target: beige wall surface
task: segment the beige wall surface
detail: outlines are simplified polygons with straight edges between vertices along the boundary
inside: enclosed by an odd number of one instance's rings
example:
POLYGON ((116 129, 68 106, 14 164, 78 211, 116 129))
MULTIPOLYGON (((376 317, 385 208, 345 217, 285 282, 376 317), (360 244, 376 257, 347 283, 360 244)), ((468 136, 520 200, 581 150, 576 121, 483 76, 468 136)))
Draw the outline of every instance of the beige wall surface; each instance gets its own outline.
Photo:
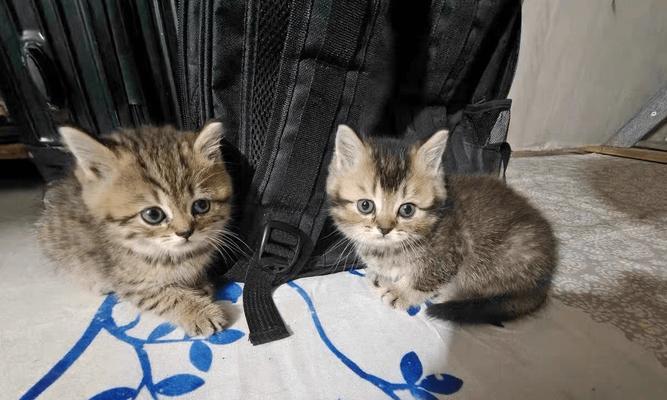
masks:
POLYGON ((603 143, 634 115, 659 88, 667 83, 667 0, 523 0, 522 40, 518 65, 510 96, 513 100, 512 117, 508 140, 514 149, 543 149, 564 148, 603 143))

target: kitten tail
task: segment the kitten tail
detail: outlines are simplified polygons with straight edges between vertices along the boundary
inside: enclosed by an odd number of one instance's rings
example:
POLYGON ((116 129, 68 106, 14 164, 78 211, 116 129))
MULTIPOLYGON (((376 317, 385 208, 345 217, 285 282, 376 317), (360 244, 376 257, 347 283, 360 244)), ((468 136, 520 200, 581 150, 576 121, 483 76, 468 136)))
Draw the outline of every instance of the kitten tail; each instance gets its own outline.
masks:
POLYGON ((516 295, 507 295, 484 298, 458 300, 454 300, 430 305, 427 309, 427 314, 429 317, 466 324, 490 324, 498 326, 502 326, 501 322, 513 320, 538 309, 544 304, 547 294, 545 290, 540 290, 528 294, 516 295))

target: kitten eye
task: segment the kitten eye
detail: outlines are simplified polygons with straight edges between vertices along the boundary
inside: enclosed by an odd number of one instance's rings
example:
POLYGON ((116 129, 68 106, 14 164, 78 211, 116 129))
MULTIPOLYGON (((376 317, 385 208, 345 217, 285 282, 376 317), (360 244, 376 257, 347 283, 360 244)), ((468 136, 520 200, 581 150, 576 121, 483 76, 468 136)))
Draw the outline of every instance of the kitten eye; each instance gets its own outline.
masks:
POLYGON ((416 209, 415 205, 412 203, 405 203, 400 206, 398 212, 401 217, 408 218, 412 217, 415 213, 416 209))
POLYGON ((192 205, 192 209, 191 211, 193 215, 205 214, 206 213, 210 210, 210 201, 206 199, 197 199, 192 205))
POLYGON ((358 211, 363 214, 369 214, 374 211, 375 207, 374 203, 372 200, 364 199, 360 199, 362 200, 358 200, 357 205, 358 211))
POLYGON ((152 225, 156 225, 163 221, 166 216, 163 210, 158 207, 152 207, 142 210, 140 214, 143 220, 147 223, 152 225))

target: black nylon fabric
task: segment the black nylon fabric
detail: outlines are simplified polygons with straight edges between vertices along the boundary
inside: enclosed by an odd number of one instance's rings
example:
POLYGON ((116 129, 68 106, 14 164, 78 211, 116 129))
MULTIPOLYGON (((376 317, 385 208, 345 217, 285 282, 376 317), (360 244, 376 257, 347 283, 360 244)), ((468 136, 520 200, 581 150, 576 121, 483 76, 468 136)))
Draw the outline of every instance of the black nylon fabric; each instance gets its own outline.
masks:
MULTIPOLYGON (((321 170, 344 86, 348 66, 357 48, 357 39, 361 31, 366 9, 365 3, 355 1, 340 1, 332 4, 330 9, 318 8, 317 2, 310 11, 305 4, 294 3, 293 13, 302 12, 310 15, 316 30, 324 33, 319 49, 313 51, 314 58, 306 51, 298 58, 291 60, 285 52, 282 67, 288 69, 292 65, 299 68, 293 83, 280 81, 276 89, 276 99, 286 99, 291 106, 287 115, 274 113, 272 122, 285 123, 282 132, 273 136, 274 145, 266 148, 273 150, 261 160, 251 188, 256 187, 259 202, 251 214, 259 218, 251 225, 261 228, 271 221, 279 221, 298 228, 311 243, 317 240, 319 233, 313 224, 314 218, 308 218, 306 208, 311 201, 317 201, 315 183, 319 174, 303 174, 303 168, 321 170), (338 29, 343 22, 347 24, 347 30, 338 29), (322 21, 317 21, 313 16, 319 13, 322 21)), ((241 260, 236 267, 250 271, 244 290, 244 308, 249 327, 251 343, 257 344, 287 336, 287 329, 275 313, 268 314, 261 311, 274 309, 270 294, 265 289, 266 279, 272 278, 270 283, 279 284, 286 280, 285 276, 267 276, 266 271, 258 272, 261 268, 258 252, 246 262, 241 260)), ((287 276, 295 276, 308 259, 313 245, 309 244, 301 250, 300 259, 287 276)), ((287 35, 299 35, 303 31, 298 13, 293 20, 287 35)), ((265 246, 271 254, 283 258, 289 258, 289 250, 285 253, 284 246, 265 246)), ((296 41, 285 46, 287 50, 300 42, 296 41)), ((288 234, 281 243, 290 243, 288 234)), ((307 37, 303 38, 308 50, 307 37)))
POLYGON ((509 122, 509 117, 503 118, 503 113, 509 114, 511 99, 500 99, 493 101, 470 105, 460 112, 457 116, 460 120, 455 124, 450 136, 445 152, 444 165, 446 172, 460 174, 496 174, 501 170, 501 166, 507 167, 507 161, 503 161, 506 157, 507 146, 499 146, 504 142, 509 122))
MULTIPOLYGON (((289 335, 271 297, 272 289, 290 278, 336 272, 356 262, 353 254, 342 254, 345 245, 326 216, 324 186, 336 125, 346 123, 363 135, 403 136, 408 140, 420 140, 445 127, 451 132, 444 165, 448 173, 497 174, 507 168, 510 150, 505 142, 511 101, 506 99, 518 56, 521 5, 519 0, 437 0, 413 3, 396 0, 341 1, 325 0, 259 1, 206 0, 201 2, 178 1, 182 13, 179 23, 182 104, 185 127, 194 127, 211 118, 221 119, 226 128, 226 157, 236 179, 239 204, 239 231, 255 253, 250 259, 239 259, 225 274, 230 279, 245 281, 244 305, 253 343, 259 344, 289 335), (279 273, 261 266, 257 254, 265 225, 273 221, 285 222, 309 239, 298 262, 289 273, 279 273)), ((264 248, 278 259, 290 259, 297 235, 274 230, 264 248)))

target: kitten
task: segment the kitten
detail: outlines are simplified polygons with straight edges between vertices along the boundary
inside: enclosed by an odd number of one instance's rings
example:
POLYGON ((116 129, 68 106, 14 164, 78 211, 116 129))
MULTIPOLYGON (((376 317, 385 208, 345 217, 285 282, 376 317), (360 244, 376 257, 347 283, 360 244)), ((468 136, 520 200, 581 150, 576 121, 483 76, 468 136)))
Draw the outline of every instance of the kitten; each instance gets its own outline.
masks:
POLYGON ((97 141, 82 131, 64 126, 58 130, 66 146, 77 160, 73 173, 49 187, 45 199, 45 209, 39 225, 39 239, 46 255, 87 286, 101 293, 115 292, 117 296, 134 304, 143 311, 151 311, 182 327, 188 335, 208 335, 223 328, 227 321, 223 310, 213 302, 213 288, 206 278, 206 267, 223 241, 222 235, 231 215, 232 184, 220 153, 221 123, 213 122, 205 126, 200 133, 191 132, 181 133, 170 127, 148 127, 118 132, 97 141))
POLYGON ((439 131, 421 145, 407 146, 393 138, 369 138, 362 141, 349 127, 342 125, 338 128, 334 155, 329 168, 327 191, 331 206, 331 215, 338 229, 355 244, 358 255, 367 267, 367 275, 384 302, 394 308, 405 309, 433 298, 441 303, 431 305, 428 309, 429 316, 462 322, 498 322, 513 319, 537 309, 544 303, 557 262, 556 240, 546 219, 523 198, 496 178, 477 176, 444 176, 442 161, 448 135, 447 131, 439 131))

